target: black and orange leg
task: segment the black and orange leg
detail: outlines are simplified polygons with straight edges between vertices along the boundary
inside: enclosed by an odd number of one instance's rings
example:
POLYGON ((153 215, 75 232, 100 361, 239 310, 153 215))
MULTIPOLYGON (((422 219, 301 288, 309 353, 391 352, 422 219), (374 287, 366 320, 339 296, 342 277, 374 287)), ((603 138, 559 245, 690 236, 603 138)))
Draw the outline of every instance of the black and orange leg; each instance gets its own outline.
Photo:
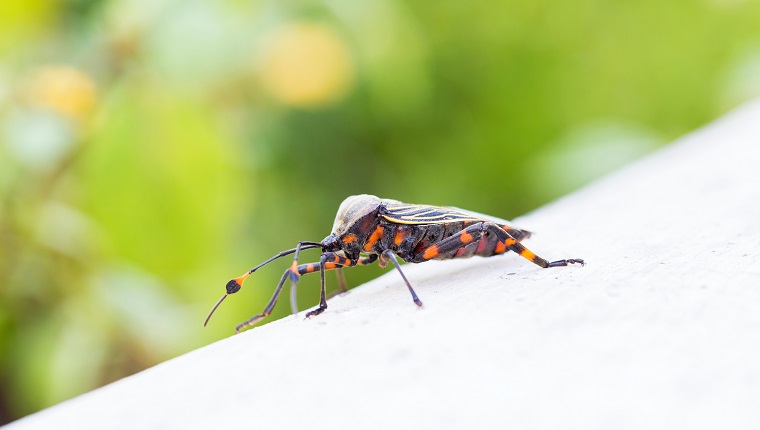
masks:
POLYGON ((485 223, 477 223, 466 228, 457 233, 429 246, 421 251, 413 257, 412 262, 417 263, 428 261, 439 257, 448 255, 466 246, 475 242, 481 238, 485 229, 485 223))
POLYGON ((515 228, 515 227, 508 225, 497 225, 502 229, 506 231, 507 233, 519 242, 523 240, 531 237, 533 233, 529 231, 515 228))
MULTIPOLYGON (((285 271, 276 288, 270 301, 261 313, 252 317, 248 320, 236 326, 236 331, 238 332, 247 327, 254 325, 270 314, 276 304, 285 282, 289 277, 291 280, 291 285, 294 286, 300 278, 298 259, 301 249, 304 243, 300 242, 294 250, 294 258, 291 267, 285 271)), ((229 295, 230 284, 234 282, 238 285, 238 289, 244 279, 259 267, 259 265, 247 274, 237 279, 233 279, 227 286, 229 295)), ((269 260, 270 261, 278 257, 279 255, 269 260)))
POLYGON ((386 267, 388 262, 392 262, 400 274, 408 289, 412 296, 413 300, 416 305, 421 307, 423 304, 418 297, 410 283, 403 272, 401 268, 397 258, 394 252, 389 249, 387 249, 381 253, 379 257, 379 266, 383 268, 386 267))
MULTIPOLYGON (((346 257, 330 252, 328 253, 324 253, 320 258, 320 262, 305 264, 298 266, 298 272, 301 274, 312 273, 318 270, 320 271, 321 284, 320 307, 324 304, 326 309, 326 297, 324 293, 325 285, 324 270, 329 270, 338 269, 345 266, 350 266, 352 265, 346 257)), ((291 284, 290 298, 291 302, 291 309, 293 314, 297 314, 298 312, 296 289, 296 284, 291 284)))
MULTIPOLYGON (((326 270, 337 270, 339 274, 339 281, 342 277, 342 288, 345 292, 345 279, 342 275, 342 267, 350 267, 358 265, 368 265, 373 263, 377 259, 377 255, 372 255, 355 260, 351 260, 342 255, 331 253, 324 253, 320 259, 320 262, 302 265, 298 267, 299 273, 312 273, 317 270, 320 270, 321 278, 320 303, 318 308, 307 313, 306 318, 320 314, 327 308, 327 299, 324 272, 326 270)), ((295 300, 295 286, 291 291, 291 303, 293 314, 299 312, 295 300)))
POLYGON ((572 264, 576 264, 586 265, 583 259, 565 259, 550 262, 537 255, 523 245, 506 231, 498 225, 490 223, 485 223, 484 226, 487 232, 496 235, 500 243, 510 250, 516 253, 526 259, 543 268, 566 266, 572 264))
POLYGON ((494 223, 489 222, 485 222, 470 226, 462 231, 426 248, 413 258, 413 262, 417 263, 426 261, 449 254, 480 239, 486 233, 494 234, 498 238, 499 242, 497 246, 502 246, 506 249, 512 250, 524 258, 543 268, 563 266, 576 263, 581 264, 585 264, 582 259, 567 259, 550 262, 537 255, 528 249, 506 231, 500 226, 494 223))
POLYGON ((276 304, 281 291, 284 284, 288 277, 290 270, 290 268, 284 272, 282 277, 272 297, 267 305, 261 313, 252 317, 248 320, 236 326, 236 331, 239 332, 245 328, 254 325, 269 315, 276 304))

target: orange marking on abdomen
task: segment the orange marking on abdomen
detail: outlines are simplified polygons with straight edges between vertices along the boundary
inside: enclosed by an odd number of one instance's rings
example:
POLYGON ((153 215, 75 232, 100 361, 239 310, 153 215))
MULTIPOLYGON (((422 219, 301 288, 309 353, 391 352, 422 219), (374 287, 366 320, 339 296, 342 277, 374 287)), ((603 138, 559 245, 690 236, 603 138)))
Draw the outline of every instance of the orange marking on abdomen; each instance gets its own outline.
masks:
POLYGON ((372 251, 372 249, 377 242, 382 236, 384 232, 384 228, 382 226, 378 226, 374 232, 372 234, 369 239, 364 248, 365 251, 372 251))
POLYGON ((505 246, 508 247, 513 245, 518 242, 516 240, 512 238, 508 238, 505 242, 505 246))
POLYGON ((306 271, 309 273, 311 273, 315 271, 316 267, 314 264, 311 264, 306 267, 306 271))
POLYGON ((468 231, 464 230, 463 230, 460 235, 460 241, 464 244, 468 244, 472 242, 473 240, 473 236, 466 232, 468 231))
POLYGON ((431 259, 437 257, 439 254, 438 246, 434 245, 426 249, 423 255, 424 260, 425 259, 431 259))

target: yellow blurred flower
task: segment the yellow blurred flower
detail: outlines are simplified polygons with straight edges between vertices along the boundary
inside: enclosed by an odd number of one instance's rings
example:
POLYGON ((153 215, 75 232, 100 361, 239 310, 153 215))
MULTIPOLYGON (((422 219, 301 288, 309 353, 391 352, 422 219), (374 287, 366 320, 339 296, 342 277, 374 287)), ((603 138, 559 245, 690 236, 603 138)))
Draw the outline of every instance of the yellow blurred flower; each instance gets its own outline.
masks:
POLYGON ((46 107, 79 122, 89 117, 95 107, 97 97, 95 84, 91 78, 81 70, 67 66, 57 65, 41 67, 33 74, 28 87, 28 100, 32 105, 46 107))
POLYGON ((298 23, 287 26, 276 33, 264 52, 259 72, 266 91, 281 103, 298 107, 317 107, 332 104, 343 98, 354 83, 355 68, 346 44, 336 31, 325 25, 314 23, 298 23))

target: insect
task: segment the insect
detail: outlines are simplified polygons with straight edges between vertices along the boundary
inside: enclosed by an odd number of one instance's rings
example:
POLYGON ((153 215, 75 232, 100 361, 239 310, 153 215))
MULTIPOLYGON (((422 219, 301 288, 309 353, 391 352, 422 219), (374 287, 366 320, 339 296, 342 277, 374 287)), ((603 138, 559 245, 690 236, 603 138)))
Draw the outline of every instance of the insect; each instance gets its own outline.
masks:
POLYGON ((411 263, 421 263, 427 261, 470 257, 474 255, 488 257, 511 251, 544 268, 586 263, 581 259, 566 259, 549 262, 523 246, 520 242, 531 236, 531 232, 513 227, 509 221, 456 208, 411 204, 364 194, 347 197, 340 206, 330 235, 320 242, 300 241, 295 248, 283 251, 254 267, 241 276, 230 280, 226 285, 226 292, 210 311, 204 323, 204 327, 214 312, 226 297, 239 291, 244 281, 258 269, 281 257, 294 254, 292 265, 283 274, 269 302, 261 313, 235 327, 238 332, 257 323, 270 314, 275 306, 286 281, 291 280, 291 304, 294 315, 298 310, 295 301, 295 287, 302 275, 319 271, 321 276, 320 306, 306 314, 306 318, 318 315, 327 310, 327 298, 325 286, 325 270, 337 270, 342 292, 346 286, 341 268, 372 264, 376 261, 383 269, 390 261, 399 272, 417 306, 423 305, 401 269, 398 259, 411 263), (319 262, 299 264, 300 251, 319 247, 322 252, 319 262))

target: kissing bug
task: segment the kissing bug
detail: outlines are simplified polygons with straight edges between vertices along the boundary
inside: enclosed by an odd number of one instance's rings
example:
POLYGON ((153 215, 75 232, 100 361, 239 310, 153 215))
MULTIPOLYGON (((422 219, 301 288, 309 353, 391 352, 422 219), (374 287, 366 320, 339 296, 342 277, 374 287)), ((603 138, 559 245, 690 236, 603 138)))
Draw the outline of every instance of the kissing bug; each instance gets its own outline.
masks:
POLYGON ((340 206, 330 235, 320 242, 300 241, 295 248, 283 251, 251 269, 240 277, 230 280, 226 285, 226 291, 209 313, 204 323, 204 327, 216 309, 226 297, 239 291, 245 279, 261 267, 281 257, 294 254, 292 265, 283 274, 269 302, 262 312, 237 326, 236 331, 252 326, 270 314, 276 304, 284 284, 288 278, 291 282, 291 306, 294 314, 298 312, 295 300, 295 287, 301 276, 319 270, 321 277, 320 306, 306 314, 306 318, 319 315, 327 308, 325 282, 325 270, 337 270, 342 292, 346 290, 341 268, 370 264, 376 261, 383 269, 390 261, 399 272, 417 306, 423 305, 401 269, 398 258, 409 263, 420 263, 434 259, 439 260, 470 257, 474 255, 486 257, 502 254, 510 250, 543 268, 555 267, 578 263, 584 265, 583 259, 566 259, 549 262, 535 254, 519 242, 531 236, 531 232, 513 227, 505 220, 452 207, 406 204, 395 200, 383 199, 370 195, 349 196, 340 206), (298 265, 300 251, 320 247, 322 252, 319 262, 298 265))

